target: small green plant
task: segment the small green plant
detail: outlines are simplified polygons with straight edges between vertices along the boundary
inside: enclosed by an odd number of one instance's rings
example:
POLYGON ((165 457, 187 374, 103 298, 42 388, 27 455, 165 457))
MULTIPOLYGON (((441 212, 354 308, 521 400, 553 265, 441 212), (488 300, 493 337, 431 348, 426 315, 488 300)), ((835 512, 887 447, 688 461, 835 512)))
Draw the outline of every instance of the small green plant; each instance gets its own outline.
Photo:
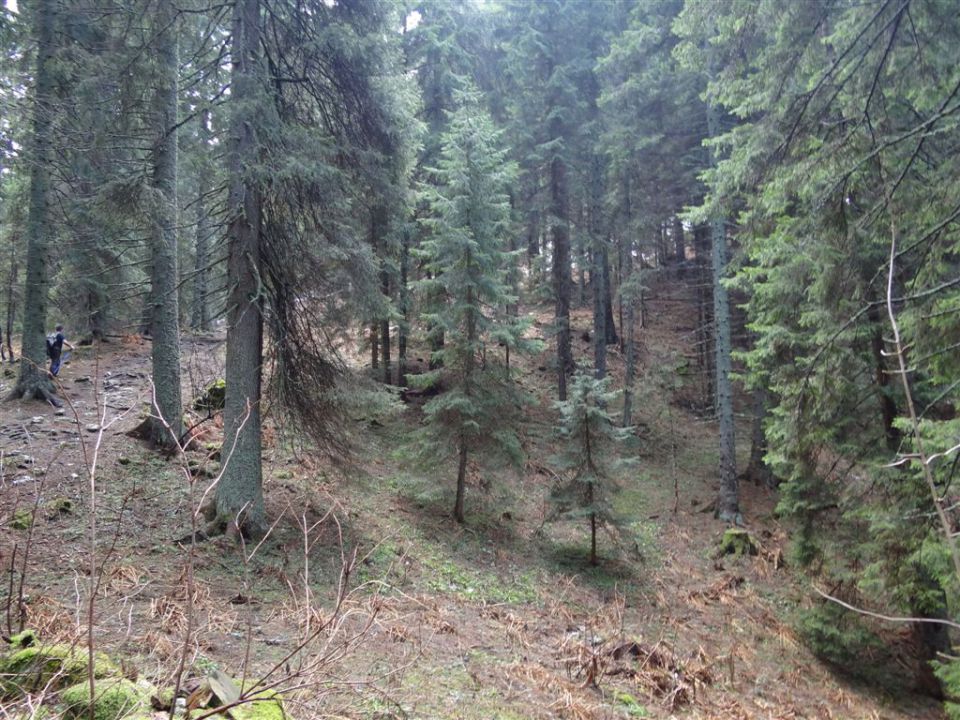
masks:
POLYGON ((634 548, 641 562, 653 564, 660 555, 659 528, 655 523, 647 520, 637 520, 628 525, 631 535, 634 548))
POLYGON ((569 479, 558 483, 549 495, 554 508, 547 520, 554 520, 562 517, 587 519, 590 530, 590 565, 597 565, 597 530, 619 528, 624 522, 613 512, 610 497, 619 489, 614 479, 616 473, 630 462, 618 456, 626 441, 632 434, 632 428, 616 428, 607 409, 617 394, 607 391, 608 379, 598 380, 588 373, 580 371, 573 379, 568 400, 556 403, 561 415, 557 431, 566 449, 557 462, 561 470, 569 473, 569 479))
POLYGON ((625 692, 617 692, 614 697, 616 701, 626 712, 629 717, 645 718, 651 715, 645 706, 639 703, 635 697, 625 692))
POLYGON ((27 530, 31 528, 34 522, 33 513, 31 510, 22 508, 15 510, 11 524, 11 528, 18 530, 27 530))

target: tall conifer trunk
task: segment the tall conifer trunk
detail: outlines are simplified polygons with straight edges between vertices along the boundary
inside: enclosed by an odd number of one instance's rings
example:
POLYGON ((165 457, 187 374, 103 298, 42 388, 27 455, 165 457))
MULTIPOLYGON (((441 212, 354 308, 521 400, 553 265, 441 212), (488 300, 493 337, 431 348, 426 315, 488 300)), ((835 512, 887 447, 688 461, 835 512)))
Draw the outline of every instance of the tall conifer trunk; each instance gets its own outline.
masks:
POLYGON ((383 373, 382 377, 384 384, 391 385, 391 346, 389 313, 387 309, 390 301, 390 276, 387 265, 387 256, 388 248, 386 235, 387 229, 387 209, 381 205, 373 209, 372 224, 372 231, 375 246, 380 252, 380 271, 379 276, 385 309, 384 316, 380 320, 380 342, 383 367, 383 373))
POLYGON ((406 228, 403 232, 400 251, 400 276, 398 298, 399 298, 401 318, 398 328, 397 339, 397 384, 401 387, 406 387, 407 347, 407 340, 409 325, 409 297, 408 280, 409 248, 410 236, 406 228))
MULTIPOLYGON (((625 318, 621 325, 625 354, 625 369, 622 426, 629 427, 632 423, 633 384, 636 370, 636 355, 634 339, 635 313, 633 266, 633 244, 631 232, 632 216, 629 176, 626 176, 624 182, 624 200, 625 230, 622 273, 629 285, 626 294, 621 287, 621 307, 626 304, 625 318)), ((642 273, 642 262, 639 269, 642 273)))
POLYGON ((17 397, 45 399, 57 404, 46 370, 45 328, 49 288, 49 228, 48 199, 52 154, 51 141, 53 77, 52 72, 55 51, 54 32, 57 9, 56 0, 37 0, 34 10, 34 32, 37 44, 34 79, 35 80, 31 144, 32 162, 30 166, 29 205, 26 233, 27 247, 26 270, 20 374, 12 396, 17 397))
POLYGON ((259 190, 246 174, 257 161, 258 152, 253 128, 259 91, 257 63, 261 29, 259 0, 238 0, 234 8, 232 49, 231 116, 228 155, 230 224, 228 230, 228 275, 226 379, 223 459, 227 463, 216 492, 216 513, 219 523, 229 525, 236 519, 240 529, 252 536, 261 535, 266 529, 262 488, 260 399, 261 395, 263 321, 262 311, 263 299, 257 273, 261 256, 261 211, 259 190))
POLYGON ((209 295, 209 242, 212 232, 210 215, 207 207, 206 198, 212 187, 212 172, 208 155, 210 148, 210 111, 204 108, 199 117, 200 163, 197 180, 195 255, 195 261, 191 321, 191 325, 195 330, 206 331, 210 330, 209 295))
POLYGON ((709 258, 710 248, 709 227, 701 225, 694 229, 694 244, 696 256, 696 288, 698 315, 697 332, 697 354, 701 393, 701 401, 705 410, 713 410, 715 404, 714 383, 714 334, 712 330, 713 316, 712 284, 709 272, 710 262, 709 258))
POLYGON ((568 206, 566 180, 566 167, 562 158, 556 157, 552 160, 550 175, 553 252, 553 279, 555 298, 555 329, 557 340, 558 397, 561 402, 567 400, 567 376, 573 365, 571 349, 570 324, 570 295, 571 277, 569 228, 567 222, 568 206))
POLYGON ((606 375, 606 324, 604 276, 602 270, 602 251, 599 247, 599 241, 594 239, 592 252, 591 279, 593 302, 594 358, 595 377, 602 380, 606 375))
MULTIPOLYGON (((716 516, 727 522, 737 522, 740 518, 738 495, 738 481, 736 468, 731 356, 731 321, 727 289, 722 282, 725 275, 727 258, 725 219, 715 212, 710 221, 712 248, 712 282, 713 286, 716 407, 719 422, 720 440, 720 452, 719 473, 720 485, 716 516)), ((716 137, 720 134, 719 113, 714 103, 709 103, 707 108, 708 130, 710 137, 716 137)), ((716 160, 711 150, 709 163, 715 166, 716 160)))
POLYGON ((684 230, 682 222, 679 215, 675 215, 673 221, 674 260, 679 264, 684 262, 686 258, 684 230))
POLYGON ((182 432, 182 409, 180 375, 180 361, 177 224, 177 98, 179 59, 177 30, 175 21, 177 11, 170 0, 159 0, 156 20, 161 31, 157 38, 158 75, 154 98, 155 131, 157 135, 153 149, 153 170, 152 185, 158 194, 151 231, 152 255, 151 291, 153 300, 152 322, 152 373, 154 400, 148 435, 154 443, 169 446, 178 441, 182 432))
POLYGON ((764 422, 768 413, 768 393, 766 388, 757 388, 752 392, 753 408, 751 423, 751 450, 747 468, 744 473, 744 477, 759 485, 763 485, 772 489, 776 486, 776 480, 771 470, 764 460, 767 450, 767 445, 764 427, 764 422))
POLYGON ((605 320, 605 341, 607 345, 615 345, 619 342, 619 338, 614 320, 613 309, 613 293, 612 289, 608 246, 605 243, 602 249, 602 275, 604 295, 603 296, 605 320))
POLYGON ((614 324, 608 251, 603 230, 603 168, 599 155, 593 155, 591 163, 591 184, 589 214, 591 276, 594 322, 594 349, 595 375, 598 380, 606 376, 607 354, 607 345, 616 343, 618 338, 614 324))
POLYGON ((528 267, 532 267, 533 261, 540 253, 540 222, 538 210, 534 208, 528 212, 526 245, 527 251, 527 261, 528 267))
POLYGON ((6 344, 8 353, 8 361, 12 363, 15 359, 12 343, 12 333, 16 309, 16 293, 15 289, 19 272, 19 267, 16 255, 16 250, 13 243, 11 243, 10 252, 10 274, 7 289, 6 306, 6 344))

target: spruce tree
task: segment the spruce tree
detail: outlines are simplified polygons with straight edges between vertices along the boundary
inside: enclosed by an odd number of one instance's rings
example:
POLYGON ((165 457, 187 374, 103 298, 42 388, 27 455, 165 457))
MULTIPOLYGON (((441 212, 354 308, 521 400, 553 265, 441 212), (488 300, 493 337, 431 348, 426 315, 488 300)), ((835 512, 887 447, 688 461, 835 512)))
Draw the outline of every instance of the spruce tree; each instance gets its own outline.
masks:
POLYGON ((229 291, 227 303, 227 336, 224 417, 224 471, 216 490, 215 509, 217 523, 228 526, 235 525, 252 536, 261 535, 266 529, 262 484, 261 445, 261 394, 263 355, 263 292, 260 275, 262 260, 261 192, 251 173, 261 157, 254 128, 263 120, 257 116, 263 111, 264 75, 260 47, 262 12, 260 0, 243 0, 235 4, 233 16, 230 142, 227 161, 230 180, 229 208, 231 216, 227 242, 229 291))
POLYGON ((49 291, 50 236, 52 231, 48 206, 51 178, 52 141, 51 132, 54 111, 54 64, 57 47, 54 31, 58 16, 57 3, 50 0, 38 0, 32 9, 34 34, 37 43, 32 104, 32 131, 29 150, 31 154, 27 228, 26 285, 24 299, 22 345, 20 374, 13 395, 17 397, 45 399, 57 404, 46 370, 45 329, 49 291))
POLYGON ((616 473, 628 463, 620 456, 624 451, 624 444, 633 434, 633 427, 615 427, 608 409, 618 393, 608 391, 609 378, 599 379, 586 372, 578 372, 573 379, 568 400, 555 403, 560 415, 559 435, 564 449, 558 461, 562 471, 569 473, 569 478, 561 482, 552 489, 550 499, 554 507, 549 519, 566 518, 587 520, 590 533, 590 565, 598 564, 597 541, 597 529, 614 529, 622 522, 613 511, 611 500, 617 489, 616 473))
POLYGON ((149 424, 149 438, 161 446, 173 446, 179 442, 182 431, 182 411, 180 371, 179 298, 178 292, 179 270, 176 226, 178 214, 176 185, 178 166, 178 80, 179 64, 177 11, 170 0, 159 0, 155 18, 158 30, 156 40, 156 68, 152 118, 155 137, 152 150, 152 173, 151 184, 155 192, 151 228, 151 292, 153 304, 153 332, 152 355, 153 387, 153 415, 149 424))
MULTIPOLYGON (((746 357, 751 387, 769 389, 768 459, 776 476, 784 478, 780 507, 795 523, 796 558, 826 574, 835 594, 856 605, 889 606, 893 612, 934 620, 955 611, 960 584, 955 509, 949 501, 958 423, 955 348, 958 190, 957 127, 953 119, 960 80, 954 63, 944 60, 960 34, 955 14, 942 4, 878 3, 856 4, 688 4, 676 27, 689 41, 681 51, 705 69, 709 47, 717 60, 709 95, 737 118, 737 126, 717 141, 727 152, 708 175, 707 209, 741 207, 738 236, 745 254, 736 282, 748 295, 747 310, 756 342, 746 357)), ((836 631, 836 608, 826 608, 810 621, 811 641, 817 651, 836 659, 854 654, 856 637, 836 631)), ((926 622, 914 625, 919 647, 931 658, 950 644, 942 625, 926 622)), ((921 664, 918 684, 936 691, 929 668, 921 664)))
POLYGON ((423 457, 455 455, 457 463, 456 492, 453 514, 458 523, 466 521, 464 508, 468 459, 480 449, 501 450, 516 459, 521 449, 510 420, 511 408, 517 401, 507 369, 490 357, 497 342, 508 348, 522 347, 522 324, 507 313, 507 306, 514 301, 506 274, 516 255, 506 250, 511 210, 506 192, 515 177, 515 168, 508 162, 497 132, 475 93, 461 95, 461 106, 450 115, 433 178, 436 185, 423 189, 430 215, 421 221, 430 229, 418 252, 430 277, 419 284, 428 297, 444 297, 444 301, 434 306, 426 320, 444 331, 445 343, 437 352, 443 366, 422 377, 423 383, 441 383, 444 391, 424 407, 426 426, 419 452, 423 457))
POLYGON ((256 535, 264 529, 260 417, 264 376, 283 416, 322 450, 342 455, 347 450, 340 420, 342 395, 334 391, 343 366, 334 343, 350 324, 373 317, 382 306, 379 267, 368 242, 370 187, 404 181, 405 164, 391 165, 392 158, 408 154, 412 127, 407 79, 402 76, 398 53, 400 35, 392 31, 399 23, 390 3, 323 3, 308 9, 294 3, 272 3, 269 13, 259 0, 244 0, 235 7, 232 52, 234 74, 229 102, 231 109, 227 151, 229 188, 227 249, 228 317, 224 457, 227 464, 217 489, 213 519, 221 528, 239 518, 240 530, 256 535), (271 339, 270 367, 264 368, 264 334, 271 339), (400 166, 401 171, 384 179, 384 168, 400 166))

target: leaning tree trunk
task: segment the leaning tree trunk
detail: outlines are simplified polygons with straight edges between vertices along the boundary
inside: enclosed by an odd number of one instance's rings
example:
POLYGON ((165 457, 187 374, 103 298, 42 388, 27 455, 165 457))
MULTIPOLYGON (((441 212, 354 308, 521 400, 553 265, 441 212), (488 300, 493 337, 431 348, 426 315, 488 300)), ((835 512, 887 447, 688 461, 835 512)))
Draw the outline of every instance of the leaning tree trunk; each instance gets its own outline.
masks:
POLYGON ((157 445, 172 447, 178 442, 182 432, 182 403, 181 399, 178 283, 179 279, 176 225, 177 213, 177 164, 178 146, 176 130, 177 120, 177 75, 179 66, 178 39, 175 21, 176 11, 170 0, 160 0, 157 21, 162 30, 157 39, 158 70, 157 85, 154 97, 157 138, 153 148, 153 172, 152 185, 158 194, 152 230, 152 354, 154 402, 147 429, 148 438, 157 445))
POLYGON ((266 529, 262 484, 260 403, 261 397, 263 324, 262 291, 258 282, 261 253, 261 211, 259 190, 245 174, 257 164, 258 155, 254 127, 257 122, 258 51, 261 29, 259 0, 239 0, 234 7, 233 24, 231 117, 228 156, 230 223, 228 229, 228 277, 226 377, 223 457, 226 464, 216 491, 216 516, 219 524, 232 528, 234 523, 239 530, 250 536, 262 535, 266 529))
MULTIPOLYGON (((725 220, 715 212, 711 219, 713 305, 714 309, 714 337, 716 380, 716 408, 719 422, 720 446, 720 458, 719 467, 720 485, 716 516, 726 522, 737 522, 740 518, 738 499, 738 482, 736 470, 733 396, 731 374, 731 319, 727 289, 723 283, 727 260, 725 220)), ((709 136, 714 137, 719 135, 719 111, 711 102, 707 108, 709 136)), ((715 165, 716 161, 711 150, 710 165, 715 165)))
POLYGON ((55 53, 54 30, 57 8, 56 0, 36 0, 34 26, 37 43, 35 67, 35 92, 32 125, 32 162, 30 166, 29 205, 26 233, 27 249, 22 344, 21 350, 22 360, 18 382, 11 396, 16 397, 45 399, 58 405, 45 367, 46 361, 45 328, 49 288, 48 265, 50 227, 48 209, 48 197, 52 156, 51 140, 53 79, 52 74, 55 53))

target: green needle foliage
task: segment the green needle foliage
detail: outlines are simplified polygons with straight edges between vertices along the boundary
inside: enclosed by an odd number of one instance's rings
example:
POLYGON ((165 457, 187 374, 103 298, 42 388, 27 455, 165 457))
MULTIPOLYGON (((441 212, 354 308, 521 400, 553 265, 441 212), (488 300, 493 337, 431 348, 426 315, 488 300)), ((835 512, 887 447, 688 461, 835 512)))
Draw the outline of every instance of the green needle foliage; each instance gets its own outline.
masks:
POLYGON ((632 462, 629 458, 623 458, 624 445, 633 434, 633 427, 617 427, 607 409, 618 393, 608 391, 609 378, 597 379, 587 372, 580 371, 573 377, 568 400, 555 403, 560 413, 558 433, 564 444, 564 451, 557 461, 562 470, 571 473, 570 479, 557 485, 552 491, 550 499, 554 507, 549 519, 554 520, 561 518, 588 519, 591 539, 590 564, 597 565, 597 528, 615 529, 622 523, 614 513, 610 501, 611 496, 618 490, 616 475, 632 462))
POLYGON ((515 254, 504 249, 510 226, 510 207, 506 191, 515 176, 515 167, 507 162, 496 129, 475 94, 464 93, 459 96, 460 107, 449 115, 448 129, 443 136, 439 160, 432 174, 436 184, 421 191, 430 214, 421 220, 427 234, 418 251, 429 277, 418 284, 431 308, 422 316, 433 333, 442 333, 445 342, 435 354, 436 369, 418 379, 420 386, 440 385, 444 391, 425 406, 426 425, 419 454, 432 460, 455 453, 458 462, 457 491, 454 514, 458 522, 464 522, 464 500, 468 456, 478 450, 501 451, 518 461, 522 451, 515 431, 519 399, 509 375, 510 349, 526 350, 530 345, 522 337, 527 323, 509 314, 506 309, 517 300, 511 292, 507 274, 515 254))
MULTIPOLYGON (((688 3, 673 28, 689 41, 676 51, 688 64, 715 65, 707 95, 728 110, 734 126, 716 141, 725 158, 705 176, 710 190, 706 212, 737 210, 743 264, 735 282, 748 298, 746 306, 756 345, 744 355, 752 387, 769 388, 774 405, 767 423, 768 463, 784 479, 779 509, 796 521, 796 556, 850 604, 933 620, 956 616, 960 588, 954 534, 957 522, 955 492, 958 385, 957 340, 960 335, 957 284, 960 202, 957 110, 960 72, 949 57, 960 37, 954 6, 947 2, 765 3, 688 3), (891 316, 895 317, 902 342, 895 344, 891 316), (901 377, 900 352, 908 371, 901 377)), ((942 624, 914 623, 914 633, 926 660, 948 650, 951 642, 942 624)), ((857 641, 849 632, 820 633, 818 652, 842 660, 857 641)), ((929 689, 936 682, 922 665, 916 683, 929 689)), ((821 614, 821 625, 837 627, 832 607, 821 614)), ((957 674, 943 671, 940 678, 952 685, 957 674)))

